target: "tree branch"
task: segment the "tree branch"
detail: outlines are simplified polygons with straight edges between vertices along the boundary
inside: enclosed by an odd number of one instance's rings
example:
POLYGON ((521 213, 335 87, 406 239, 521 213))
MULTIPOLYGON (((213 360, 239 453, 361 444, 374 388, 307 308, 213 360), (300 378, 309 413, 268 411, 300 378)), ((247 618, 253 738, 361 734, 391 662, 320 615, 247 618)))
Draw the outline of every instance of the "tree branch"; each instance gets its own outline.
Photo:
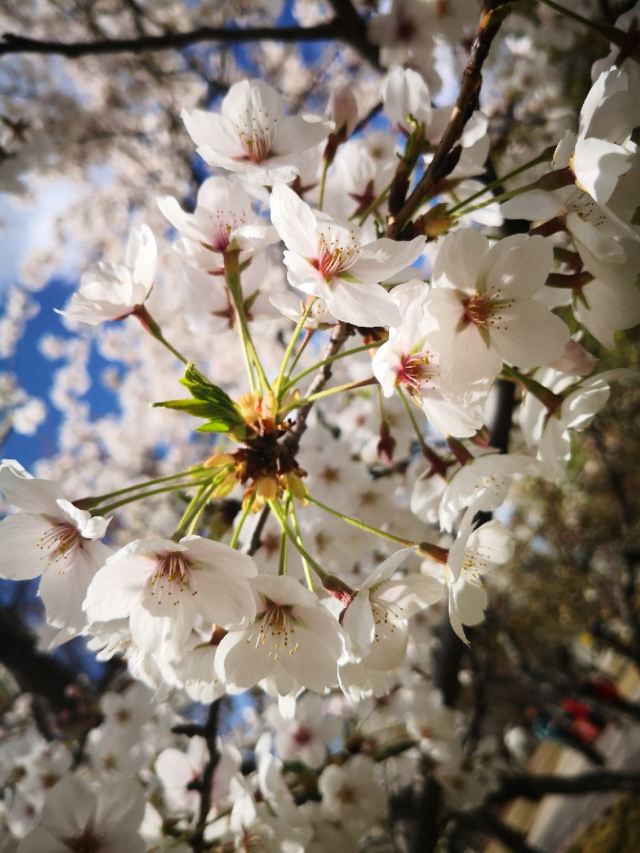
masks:
POLYGON ((187 32, 175 32, 126 38, 71 42, 39 40, 12 33, 4 33, 0 42, 0 56, 11 54, 35 54, 60 55, 69 58, 108 55, 130 52, 136 54, 147 52, 179 49, 204 42, 241 43, 260 41, 299 42, 325 41, 338 39, 352 46, 373 64, 378 67, 377 49, 363 39, 361 30, 352 27, 350 20, 337 17, 331 21, 310 27, 252 27, 238 28, 202 26, 187 32))
POLYGON ((635 793, 640 792, 640 773, 610 770, 602 770, 570 776, 538 775, 520 774, 505 778, 499 788, 488 797, 488 803, 501 803, 520 797, 533 801, 537 801, 550 794, 573 796, 599 792, 622 791, 635 793))
POLYGON ((483 0, 481 17, 479 22, 467 65, 463 73, 460 92, 447 126, 431 161, 422 177, 397 214, 390 218, 387 229, 387 236, 397 239, 408 221, 424 201, 428 199, 438 183, 454 169, 461 151, 460 146, 454 149, 468 121, 478 105, 478 99, 482 81, 482 68, 494 39, 509 9, 504 0, 483 0))

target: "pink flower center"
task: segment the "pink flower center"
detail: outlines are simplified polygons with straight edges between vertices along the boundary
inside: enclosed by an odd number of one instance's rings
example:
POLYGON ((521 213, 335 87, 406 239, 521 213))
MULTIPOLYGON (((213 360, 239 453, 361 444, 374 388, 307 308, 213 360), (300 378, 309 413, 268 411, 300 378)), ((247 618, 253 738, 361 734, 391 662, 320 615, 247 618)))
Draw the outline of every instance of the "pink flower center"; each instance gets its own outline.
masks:
POLYGON ((350 241, 346 246, 328 238, 325 235, 321 235, 319 244, 318 257, 314 264, 324 278, 328 282, 353 265, 357 259, 360 250, 356 235, 352 231, 350 241))
POLYGON ((70 839, 64 839, 63 843, 73 853, 100 853, 102 845, 99 839, 90 828, 86 828, 80 835, 70 839))
POLYGON ((41 552, 41 558, 48 563, 58 563, 67 559, 76 547, 83 548, 83 539, 77 528, 71 523, 51 520, 52 525, 38 540, 37 547, 41 552))
MULTIPOLYGON (((281 653, 292 655, 299 650, 299 646, 295 639, 295 628, 291 613, 292 608, 288 605, 279 605, 267 599, 267 607, 261 619, 254 647, 268 646, 268 656, 276 661, 281 653)), ((252 636, 247 637, 247 642, 252 642, 252 636)))
MULTIPOLYGON (((167 551, 156 555, 157 563, 151 579, 151 586, 150 593, 151 597, 156 599, 156 603, 161 603, 164 593, 169 599, 175 595, 174 606, 178 604, 180 596, 185 590, 189 591, 190 581, 190 571, 191 567, 189 562, 182 552, 174 551, 167 551)), ((197 591, 192 591, 192 595, 196 595, 197 591)))
POLYGON ((293 736, 293 740, 297 745, 302 746, 306 745, 312 741, 313 737, 312 732, 308 729, 303 726, 298 726, 294 732, 293 736))
POLYGON ((239 131, 239 138, 245 154, 245 160, 255 163, 260 163, 269 157, 271 152, 272 140, 270 135, 265 133, 261 134, 254 130, 252 131, 239 131))
POLYGON ((473 296, 466 299, 462 302, 464 311, 463 316, 463 321, 465 324, 472 323, 477 326, 487 328, 490 326, 499 327, 500 321, 502 320, 501 309, 508 307, 512 304, 512 300, 501 299, 499 290, 473 296))
POLYGON ((396 384, 401 384, 406 386, 412 396, 420 396, 421 390, 432 382, 436 368, 430 362, 429 354, 426 351, 413 354, 407 354, 402 356, 399 368, 396 375, 396 384))

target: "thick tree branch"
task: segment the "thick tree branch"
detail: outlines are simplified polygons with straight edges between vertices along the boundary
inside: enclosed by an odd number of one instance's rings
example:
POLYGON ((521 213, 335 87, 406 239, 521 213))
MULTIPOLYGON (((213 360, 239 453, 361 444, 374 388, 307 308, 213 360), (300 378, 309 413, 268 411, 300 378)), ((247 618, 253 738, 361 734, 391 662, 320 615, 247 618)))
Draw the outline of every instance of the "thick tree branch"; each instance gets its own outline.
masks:
POLYGON ((2 607, 0 611, 0 663, 9 670, 22 690, 46 698, 56 711, 72 708, 76 703, 69 690, 76 681, 75 673, 70 670, 61 662, 51 655, 38 650, 35 637, 9 609, 2 607))
POLYGON ((550 794, 573 796, 599 792, 624 791, 636 793, 640 792, 640 773, 610 770, 602 770, 570 776, 538 775, 520 774, 505 778, 499 788, 489 796, 488 803, 501 803, 520 797, 536 801, 550 794))
POLYGON ((124 38, 71 42, 40 40, 13 33, 4 33, 0 42, 0 56, 11 54, 35 54, 56 55, 72 58, 130 53, 137 54, 148 52, 180 49, 202 42, 241 43, 261 41, 298 42, 326 41, 335 39, 340 40, 352 46, 374 65, 378 65, 377 48, 369 44, 361 29, 353 27, 351 19, 336 17, 331 21, 311 27, 252 27, 238 28, 202 26, 187 32, 173 32, 124 38))
POLYGON ((460 92, 449 121, 433 157, 424 174, 397 214, 389 220, 387 231, 387 236, 398 239, 410 218, 431 195, 439 182, 443 180, 456 166, 461 150, 459 146, 455 147, 459 140, 468 121, 478 105, 478 99, 482 81, 482 68, 494 39, 509 9, 504 0, 483 0, 482 12, 466 68, 463 73, 460 92))

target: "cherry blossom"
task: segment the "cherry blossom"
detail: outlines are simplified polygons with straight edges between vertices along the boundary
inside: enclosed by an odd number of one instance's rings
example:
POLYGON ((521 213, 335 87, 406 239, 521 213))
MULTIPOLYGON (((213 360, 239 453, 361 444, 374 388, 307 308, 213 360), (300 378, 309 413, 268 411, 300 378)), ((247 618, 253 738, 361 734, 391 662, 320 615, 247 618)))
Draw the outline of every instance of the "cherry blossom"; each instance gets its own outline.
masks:
POLYGON ((72 297, 65 310, 60 313, 73 320, 92 325, 97 325, 105 321, 121 319, 133 313, 145 302, 151 291, 155 281, 157 262, 157 246, 152 232, 148 226, 142 225, 132 231, 127 245, 125 263, 121 265, 103 261, 82 276, 79 289, 72 297))
POLYGON ((6 517, 0 524, 0 576, 20 580, 40 577, 39 594, 45 605, 48 623, 59 628, 76 633, 82 631, 86 623, 81 607, 87 589, 96 572, 112 552, 100 540, 106 533, 110 520, 79 509, 63 496, 62 488, 52 481, 34 478, 15 460, 3 460, 0 464, 0 487, 10 502, 16 505, 21 511, 6 517))
POLYGON ((443 386, 456 389, 479 380, 494 380, 504 362, 527 368, 550 362, 560 357, 569 338, 568 328, 544 304, 534 298, 543 286, 552 262, 552 246, 545 238, 520 235, 505 238, 490 249, 488 240, 476 231, 464 229, 447 236, 441 244, 434 264, 433 285, 425 303, 426 329, 430 343, 440 351, 443 386))
POLYGON ((380 283, 416 260, 424 247, 424 238, 418 237, 404 244, 384 238, 362 245, 359 227, 351 224, 342 224, 319 212, 315 212, 292 191, 284 186, 276 186, 272 194, 271 209, 272 220, 287 248, 283 256, 290 283, 305 293, 322 298, 328 310, 336 319, 362 326, 387 325, 397 323, 399 316, 396 304, 380 283))
POLYGON ((222 101, 220 114, 199 110, 185 110, 182 117, 189 134, 198 147, 198 152, 209 165, 218 166, 233 172, 241 172, 259 183, 272 183, 292 180, 296 173, 295 160, 302 152, 316 145, 326 138, 331 129, 331 124, 298 116, 285 116, 282 96, 261 80, 244 80, 232 85, 222 101))
POLYGON ((76 776, 67 775, 52 788, 45 801, 39 826, 26 835, 18 846, 19 853, 34 853, 93 850, 103 853, 121 853, 125 850, 135 853, 144 853, 146 845, 138 831, 144 812, 144 794, 140 785, 132 780, 121 780, 117 786, 99 789, 96 793, 76 776))
POLYGON ((338 624, 326 609, 319 604, 316 596, 291 577, 275 577, 259 575, 250 582, 258 598, 256 619, 246 628, 230 631, 220 643, 215 661, 215 674, 233 691, 240 691, 248 688, 270 675, 274 676, 278 689, 282 684, 282 695, 290 693, 293 685, 300 685, 319 692, 335 684, 337 679, 337 662, 341 649, 338 624))
POLYGON ((251 558, 224 545, 199 536, 186 536, 176 542, 159 538, 135 540, 110 557, 89 586, 84 606, 90 621, 106 621, 128 617, 133 640, 142 651, 161 655, 180 649, 197 619, 229 627, 255 618, 255 601, 247 580, 257 573, 251 558))

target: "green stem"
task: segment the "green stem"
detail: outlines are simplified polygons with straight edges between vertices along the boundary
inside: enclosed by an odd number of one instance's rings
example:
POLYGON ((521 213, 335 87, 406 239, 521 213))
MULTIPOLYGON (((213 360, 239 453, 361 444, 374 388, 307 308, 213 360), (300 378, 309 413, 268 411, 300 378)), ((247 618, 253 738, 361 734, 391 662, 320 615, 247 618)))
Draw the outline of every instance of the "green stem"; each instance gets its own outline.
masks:
POLYGON ((189 521, 187 531, 187 535, 192 535, 210 499, 212 494, 219 482, 219 478, 217 478, 207 487, 203 487, 203 494, 199 506, 189 521))
MULTIPOLYGON (((600 24, 597 22, 584 17, 568 8, 560 5, 552 0, 539 0, 542 4, 547 6, 562 15, 587 27, 596 32, 609 42, 626 51, 628 50, 628 43, 629 39, 628 34, 612 26, 600 24)), ((629 55, 637 61, 636 56, 629 55)))
POLYGON ((86 497, 73 502, 77 508, 87 510, 91 509, 107 499, 162 483, 168 482, 191 475, 199 474, 208 469, 203 466, 194 466, 194 468, 166 476, 157 478, 97 496, 86 497))
POLYGON ((386 200, 391 188, 391 183, 389 183, 381 192, 365 209, 360 216, 359 226, 363 226, 370 214, 374 211, 386 200))
MULTIPOLYGON (((293 522, 293 528, 298 540, 301 545, 303 544, 303 540, 298 520, 294 502, 290 499, 288 508, 293 522)), ((309 563, 305 557, 301 555, 306 582, 308 587, 312 592, 316 590, 311 572, 311 568, 309 563)))
POLYGON ((284 576, 287 572, 287 543, 288 539, 286 531, 283 529, 281 532, 281 536, 278 566, 278 576, 284 576))
MULTIPOLYGON (((465 207, 470 203, 490 191, 503 185, 505 181, 509 180, 517 176, 535 166, 551 160, 555 149, 553 147, 549 147, 536 157, 517 167, 503 176, 483 186, 482 189, 465 199, 457 203, 454 207, 450 209, 446 212, 450 215, 465 207)), ((492 197, 490 201, 494 201, 496 197, 492 197)))
POLYGON ((239 251, 225 252, 224 261, 225 279, 233 302, 247 368, 248 376, 252 391, 257 392, 257 388, 252 366, 256 369, 260 384, 264 391, 270 391, 270 386, 253 341, 248 325, 245 312, 241 286, 239 262, 239 251))
POLYGON ((297 323, 283 357, 277 379, 274 388, 274 393, 278 404, 281 397, 281 391, 288 363, 291 357, 294 348, 300 334, 316 300, 315 296, 309 301, 297 323))
POLYGON ((253 492, 243 508, 242 513, 234 530, 229 544, 231 548, 236 548, 238 544, 240 534, 248 516, 250 514, 255 498, 255 492, 253 492))
POLYGON ((405 393, 402 388, 398 386, 396 389, 405 409, 413 428, 420 447, 424 455, 428 454, 425 440, 419 425, 413 411, 410 403, 405 393))
POLYGON ((189 360, 167 340, 163 334, 160 326, 144 305, 138 305, 132 313, 132 316, 136 316, 147 331, 170 352, 184 364, 189 364, 189 360))
POLYGON ((286 382, 283 391, 284 393, 297 384, 308 375, 315 372, 324 366, 340 359, 372 349, 376 349, 384 344, 385 340, 377 341, 340 352, 313 364, 286 382))
POLYGON ((327 573, 323 570, 310 554, 306 550, 302 544, 298 539, 294 531, 292 530, 282 512, 281 507, 276 503, 270 500, 269 505, 272 511, 280 523, 281 529, 285 531, 291 541, 303 558, 323 581, 329 577, 327 573))
POLYGON ((210 480, 197 480, 156 489, 140 494, 134 495, 120 501, 115 502, 106 506, 99 507, 97 511, 102 515, 112 511, 120 507, 139 500, 142 500, 153 495, 183 490, 210 482, 210 480))
POLYGON ((329 160, 325 159, 323 162, 323 165, 320 182, 318 208, 321 212, 323 208, 325 194, 327 177, 328 171, 330 164, 329 160))
POLYGON ((406 547, 416 548, 420 547, 420 543, 400 537, 382 530, 374 526, 340 512, 328 506, 307 494, 307 500, 317 506, 324 511, 345 522, 364 531, 406 547))
POLYGON ((377 380, 374 376, 368 379, 349 383, 320 391, 310 395, 308 397, 295 401, 283 410, 283 415, 292 410, 316 401, 316 400, 328 397, 332 395, 376 384, 377 380))
MULTIPOLYGON (((314 334, 315 329, 308 329, 305 333, 304 338, 290 365, 289 371, 289 375, 293 372, 306 348, 314 334)), ((285 387, 289 388, 288 381, 285 387)))

